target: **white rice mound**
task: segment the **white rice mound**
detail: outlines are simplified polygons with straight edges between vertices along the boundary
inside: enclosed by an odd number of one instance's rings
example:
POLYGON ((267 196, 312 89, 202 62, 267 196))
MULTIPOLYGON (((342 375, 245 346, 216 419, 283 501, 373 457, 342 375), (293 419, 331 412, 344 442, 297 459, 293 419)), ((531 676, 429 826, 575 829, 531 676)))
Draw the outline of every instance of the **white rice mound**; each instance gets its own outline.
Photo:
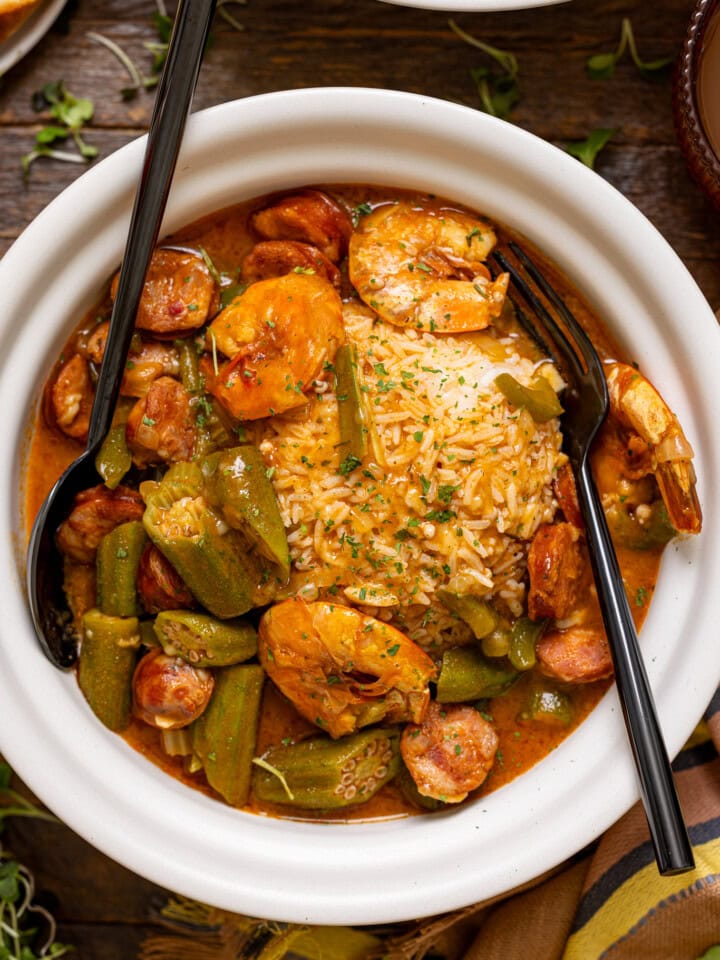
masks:
MULTIPOLYGON (((309 600, 331 596, 396 624, 430 652, 470 638, 468 629, 447 611, 435 594, 439 587, 484 597, 513 617, 524 610, 524 577, 528 544, 540 524, 551 521, 557 508, 551 484, 554 473, 564 460, 557 419, 538 425, 525 409, 513 409, 493 382, 502 371, 528 385, 540 367, 523 335, 502 336, 491 331, 469 334, 441 335, 383 324, 370 309, 352 300, 343 309, 348 340, 357 344, 361 388, 368 416, 369 452, 361 465, 344 474, 333 376, 317 383, 308 405, 297 412, 258 423, 257 440, 272 477, 290 544, 292 573, 287 595, 300 594, 309 600)), ((542 360, 542 371, 557 389, 561 382, 556 370, 542 360)))

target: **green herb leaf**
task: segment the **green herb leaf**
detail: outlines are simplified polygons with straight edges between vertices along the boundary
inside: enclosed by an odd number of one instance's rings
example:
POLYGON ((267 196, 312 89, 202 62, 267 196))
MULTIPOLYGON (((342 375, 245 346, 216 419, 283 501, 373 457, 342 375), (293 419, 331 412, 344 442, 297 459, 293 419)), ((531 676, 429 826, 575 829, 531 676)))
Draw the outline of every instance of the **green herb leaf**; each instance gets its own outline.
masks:
POLYGON ((48 157, 65 162, 82 163, 90 160, 97 156, 98 152, 97 148, 85 142, 81 134, 82 127, 92 119, 94 111, 93 101, 87 98, 78 98, 65 88, 63 80, 47 83, 32 95, 32 105, 34 110, 38 112, 49 108, 50 114, 57 123, 46 125, 37 132, 35 148, 21 158, 24 177, 28 176, 31 164, 40 157, 48 157), (65 141, 70 135, 79 153, 52 150, 50 145, 59 140, 65 141))
POLYGON ((492 59, 493 67, 481 66, 471 70, 471 76, 477 88, 483 111, 491 115, 507 119, 512 109, 520 98, 520 90, 518 81, 519 69, 517 58, 511 53, 492 46, 467 33, 458 26, 454 20, 450 20, 449 25, 455 34, 468 44, 480 50, 492 59))
POLYGON ((590 133, 586 139, 582 141, 567 144, 565 149, 569 153, 577 158, 587 166, 593 169, 598 154, 606 145, 611 138, 617 131, 614 129, 598 128, 590 133))
POLYGON ((673 57, 658 58, 650 61, 643 61, 639 56, 630 18, 623 18, 621 24, 620 39, 616 50, 612 53, 602 53, 591 56, 586 63, 587 72, 592 79, 607 79, 612 76, 616 65, 627 49, 633 62, 642 75, 648 79, 657 79, 673 62, 673 57))

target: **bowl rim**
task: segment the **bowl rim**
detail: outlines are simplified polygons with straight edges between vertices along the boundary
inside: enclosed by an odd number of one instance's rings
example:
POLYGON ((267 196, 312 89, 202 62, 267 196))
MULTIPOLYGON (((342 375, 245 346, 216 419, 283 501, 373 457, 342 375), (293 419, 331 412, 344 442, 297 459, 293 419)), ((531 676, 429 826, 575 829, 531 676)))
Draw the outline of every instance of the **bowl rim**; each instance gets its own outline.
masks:
POLYGON ((698 0, 690 19, 680 55, 676 65, 673 87, 673 115, 677 137, 686 160, 689 171, 697 183, 716 206, 720 209, 720 160, 710 142, 701 118, 697 93, 697 84, 699 67, 705 34, 714 16, 720 16, 720 5, 717 0, 698 0))
MULTIPOLYGON (((170 779, 93 720, 71 677, 52 668, 39 652, 25 608, 18 552, 19 483, 27 405, 82 305, 88 305, 119 258, 144 146, 142 137, 101 161, 55 199, 26 229, 0 264, 7 318, 0 330, 0 403, 10 413, 0 440, 0 509, 17 542, 0 544, 0 589, 4 600, 0 639, 0 749, 31 789, 72 828, 109 856, 158 884, 222 908, 272 919, 316 923, 382 923, 442 912, 508 892, 563 861, 599 835, 637 800, 637 785, 614 690, 610 691, 585 723, 548 757, 522 777, 460 810, 390 822, 338 826, 273 820, 230 809, 170 779), (40 357, 37 337, 59 297, 66 306, 40 357), (533 838, 517 837, 512 818, 520 818, 533 838), (67 741, 67 730, 79 735, 75 746, 67 741), (20 314, 26 318, 21 328, 10 322, 20 314)), ((308 183, 347 182, 340 169, 358 183, 387 183, 388 170, 401 170, 405 185, 441 192, 493 215, 493 207, 513 214, 506 219, 562 266, 570 258, 572 278, 598 307, 609 303, 611 325, 629 312, 634 324, 625 332, 640 362, 650 361, 697 449, 701 488, 716 489, 720 476, 712 416, 712 373, 720 363, 720 333, 711 310, 677 255, 644 216, 610 185, 565 153, 519 128, 457 104, 408 93, 358 88, 315 88, 266 94, 209 108, 191 117, 163 232, 221 205, 211 199, 233 188, 236 200, 258 195, 258 184, 284 180, 285 190, 308 183), (687 331, 702 333, 702 346, 687 331)), ((709 583, 720 577, 718 514, 708 498, 704 536, 674 545, 641 638, 671 755, 680 750, 720 679, 720 653, 709 641, 720 613, 720 593, 699 590, 699 570, 709 583), (685 637, 683 650, 666 635, 668 621, 685 637)))

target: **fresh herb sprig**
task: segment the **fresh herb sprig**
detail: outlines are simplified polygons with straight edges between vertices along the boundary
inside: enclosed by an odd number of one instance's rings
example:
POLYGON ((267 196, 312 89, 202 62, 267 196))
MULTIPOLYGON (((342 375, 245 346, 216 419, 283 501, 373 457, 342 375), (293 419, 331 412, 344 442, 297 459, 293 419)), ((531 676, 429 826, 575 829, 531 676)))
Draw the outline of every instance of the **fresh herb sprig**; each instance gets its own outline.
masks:
POLYGON ((98 149, 85 141, 82 132, 85 125, 92 119, 94 111, 93 100, 75 97, 64 85, 63 80, 47 83, 32 95, 32 108, 37 112, 49 110, 50 115, 55 122, 44 126, 37 132, 34 149, 21 158, 24 177, 28 176, 31 164, 37 159, 44 156, 70 163, 87 163, 97 156, 98 149), (58 150, 55 145, 58 141, 65 142, 70 138, 74 142, 77 152, 58 150))
POLYGON ((594 169, 596 159, 598 155, 617 131, 615 129, 603 128, 598 128, 590 132, 586 139, 566 144, 565 148, 567 152, 574 156, 587 166, 594 169))
POLYGON ((592 79, 606 79, 612 76, 616 65, 628 49, 633 62, 642 75, 650 79, 654 79, 666 69, 674 60, 670 57, 660 58, 650 61, 643 61, 639 56, 631 22, 629 18, 623 18, 618 46, 614 52, 595 54, 588 59, 586 65, 588 73, 592 79))
POLYGON ((466 43, 484 52, 493 62, 493 66, 483 66, 472 69, 471 74, 479 94, 483 111, 506 120, 520 97, 518 61, 514 54, 501 50, 474 37, 463 30, 451 19, 449 25, 455 34, 466 43))
MULTIPOLYGON (((46 909, 34 902, 35 892, 33 874, 0 845, 0 960, 57 960, 73 951, 73 947, 56 941, 56 924, 54 918, 46 909), (43 935, 37 930, 42 925, 43 935)), ((11 787, 11 769, 5 764, 0 762, 0 832, 9 816, 29 817, 57 822, 55 817, 34 805, 11 787)))

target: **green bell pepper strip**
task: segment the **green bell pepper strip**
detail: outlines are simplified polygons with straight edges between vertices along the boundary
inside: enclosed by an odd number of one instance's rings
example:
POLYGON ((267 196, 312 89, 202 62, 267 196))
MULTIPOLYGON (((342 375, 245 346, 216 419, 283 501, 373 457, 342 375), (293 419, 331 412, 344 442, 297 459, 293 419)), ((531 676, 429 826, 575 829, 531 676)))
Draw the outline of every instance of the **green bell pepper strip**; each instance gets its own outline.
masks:
POLYGON ((535 721, 554 726, 570 726, 574 717, 574 706, 570 697, 566 694, 550 686, 532 689, 527 705, 518 715, 518 721, 535 721))
POLYGON ((513 406, 526 408, 536 423, 544 423, 561 414, 563 410, 557 395, 547 379, 541 375, 534 378, 530 386, 525 386, 508 373, 502 373, 495 378, 495 384, 505 397, 513 406))
POLYGON ((366 456, 368 448, 368 428, 366 422, 367 418, 360 388, 357 345, 353 344, 344 344, 338 348, 334 360, 340 439, 338 447, 341 462, 351 457, 360 464, 366 456))
POLYGON ((457 647, 445 651, 442 657, 440 673, 438 678, 436 698, 439 703, 451 703, 471 701, 499 696, 506 692, 517 679, 519 675, 512 665, 486 659, 479 650, 473 647, 457 647))
POLYGON ((498 616, 490 603, 475 596, 458 594, 443 588, 436 590, 437 595, 445 607, 470 626, 476 639, 480 639, 488 635, 496 628, 498 621, 498 616))
POLYGON ((117 405, 113 419, 113 424, 104 439, 95 459, 95 467, 109 489, 115 490, 132 466, 132 456, 126 440, 126 426, 129 414, 135 401, 121 398, 117 405))
POLYGON ((649 550, 661 548, 678 535, 670 520, 665 505, 661 499, 649 505, 648 515, 640 521, 635 512, 631 512, 619 503, 612 504, 605 512, 609 528, 613 539, 616 544, 635 550, 649 550))
POLYGON ((545 630, 547 621, 534 621, 527 617, 521 617, 513 624, 511 632, 510 647, 508 654, 509 661, 518 671, 525 671, 531 669, 536 663, 535 645, 545 630))

